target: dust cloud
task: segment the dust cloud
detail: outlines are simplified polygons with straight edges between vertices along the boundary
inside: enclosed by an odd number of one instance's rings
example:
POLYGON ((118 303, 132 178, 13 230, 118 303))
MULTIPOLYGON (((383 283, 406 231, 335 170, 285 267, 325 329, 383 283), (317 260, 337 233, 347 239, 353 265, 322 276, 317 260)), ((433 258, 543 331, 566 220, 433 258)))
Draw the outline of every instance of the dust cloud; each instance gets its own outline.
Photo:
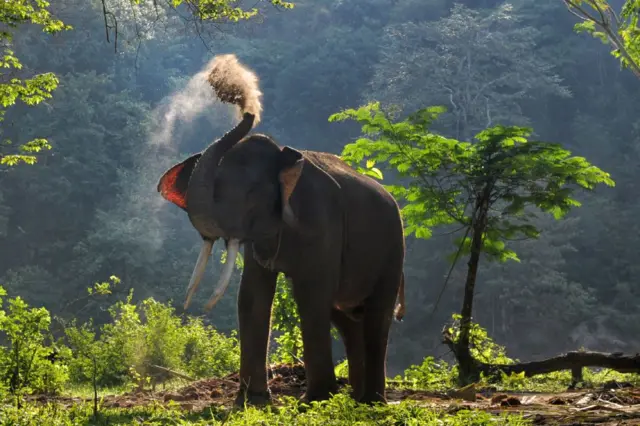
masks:
POLYGON ((211 87, 206 80, 214 58, 209 61, 199 72, 189 79, 184 88, 175 92, 166 98, 162 105, 155 109, 153 114, 154 124, 148 141, 150 146, 176 147, 174 139, 177 123, 186 124, 192 123, 197 118, 207 112, 213 125, 230 124, 232 108, 217 101, 211 87))
POLYGON ((129 241, 147 254, 149 262, 157 260, 164 242, 173 237, 173 233, 189 226, 187 217, 183 212, 160 196, 156 188, 159 179, 166 170, 174 164, 203 149, 211 142, 219 137, 235 124, 234 108, 218 101, 206 79, 211 61, 208 62, 179 89, 167 96, 152 112, 148 127, 147 145, 140 147, 134 171, 122 179, 123 186, 120 190, 121 198, 117 206, 109 216, 109 223, 105 223, 108 232, 121 241, 129 241), (206 118, 210 131, 197 133, 193 131, 195 120, 206 118), (186 146, 185 140, 191 140, 191 147, 186 146), (195 140, 199 145, 193 146, 195 140))

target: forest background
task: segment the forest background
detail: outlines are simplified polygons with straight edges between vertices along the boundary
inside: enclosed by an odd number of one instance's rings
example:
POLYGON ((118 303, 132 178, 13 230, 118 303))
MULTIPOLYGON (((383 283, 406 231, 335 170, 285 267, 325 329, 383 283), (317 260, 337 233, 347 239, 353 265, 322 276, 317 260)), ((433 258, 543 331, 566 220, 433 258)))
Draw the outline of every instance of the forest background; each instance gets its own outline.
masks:
MULTIPOLYGON (((185 214, 159 197, 154 185, 167 166, 198 150, 230 128, 235 118, 227 107, 205 101, 211 94, 185 84, 216 53, 234 53, 260 76, 265 110, 258 131, 273 135, 281 145, 338 153, 361 133, 356 123, 328 123, 328 116, 344 108, 355 108, 373 99, 397 108, 400 116, 430 104, 449 108, 433 128, 444 135, 466 140, 485 127, 500 123, 532 126, 537 139, 557 142, 611 174, 617 186, 579 195, 583 205, 562 221, 542 217, 537 224, 543 231, 539 239, 512 243, 521 262, 480 263, 474 317, 497 343, 507 344, 512 357, 532 359, 582 347, 594 350, 625 351, 637 349, 640 324, 637 248, 638 223, 633 218, 640 206, 636 193, 640 184, 640 118, 636 108, 640 87, 636 77, 611 57, 610 48, 572 30, 576 20, 561 1, 516 0, 506 3, 489 0, 448 1, 444 0, 302 0, 292 10, 278 11, 268 4, 261 19, 203 29, 198 34, 178 16, 159 19, 151 3, 138 9, 127 8, 128 0, 104 1, 119 22, 119 41, 106 39, 102 1, 64 0, 51 5, 52 13, 74 29, 51 36, 34 27, 19 27, 12 46, 28 73, 54 72, 61 82, 53 97, 34 108, 17 104, 6 113, 2 134, 16 144, 47 137, 53 148, 38 155, 38 166, 0 166, 0 282, 11 295, 21 295, 30 305, 43 306, 60 317, 110 321, 105 306, 134 289, 134 302, 151 296, 180 308, 198 248, 198 239, 185 214), (87 286, 116 274, 122 281, 105 301, 85 298, 87 286)), ((435 313, 431 315, 448 271, 454 236, 436 232, 430 240, 407 239, 406 282, 407 314, 403 323, 393 325, 389 353, 390 376, 430 355, 440 356, 447 351, 440 343, 442 325, 459 309, 466 265, 457 265, 435 313)), ((226 333, 236 328, 235 294, 241 273, 236 272, 230 290, 205 320, 226 333)), ((203 291, 188 311, 199 316, 208 293, 203 291)), ((336 359, 344 354, 336 347, 336 359)))

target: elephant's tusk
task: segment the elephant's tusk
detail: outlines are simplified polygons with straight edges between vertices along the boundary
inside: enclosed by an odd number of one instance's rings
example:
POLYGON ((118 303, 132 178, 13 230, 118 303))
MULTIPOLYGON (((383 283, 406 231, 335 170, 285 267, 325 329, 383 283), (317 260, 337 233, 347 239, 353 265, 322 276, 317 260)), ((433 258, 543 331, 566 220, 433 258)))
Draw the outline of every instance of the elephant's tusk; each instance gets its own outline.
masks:
POLYGON ((229 284, 232 273, 235 265, 235 261, 239 250, 239 239, 230 239, 227 249, 227 255, 223 270, 213 294, 205 306, 205 310, 208 311, 213 307, 224 294, 229 284))
POLYGON ((205 271, 209 256, 211 255, 213 244, 214 242, 210 240, 204 240, 195 266, 187 289, 187 294, 184 306, 185 311, 190 303, 191 299, 197 288, 200 282, 205 271))

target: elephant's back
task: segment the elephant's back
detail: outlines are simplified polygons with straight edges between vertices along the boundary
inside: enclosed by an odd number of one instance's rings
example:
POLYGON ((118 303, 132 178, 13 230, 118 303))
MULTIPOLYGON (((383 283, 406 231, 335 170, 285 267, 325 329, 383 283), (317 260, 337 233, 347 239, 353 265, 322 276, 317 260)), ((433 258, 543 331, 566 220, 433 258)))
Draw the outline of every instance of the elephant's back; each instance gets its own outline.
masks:
MULTIPOLYGON (((343 260, 343 278, 348 282, 347 287, 355 286, 354 291, 364 285, 374 285, 381 275, 401 273, 405 250, 403 226, 398 205, 394 197, 377 181, 354 170, 338 157, 332 154, 308 151, 303 154, 335 179, 341 188, 343 204, 346 208, 345 223, 345 242, 343 260), (354 282, 353 280, 366 282, 354 282)), ((350 293, 349 288, 342 288, 346 293, 350 293)))
POLYGON ((398 232, 398 225, 401 231, 402 223, 398 205, 394 197, 375 179, 357 172, 336 155, 328 153, 312 151, 303 151, 305 157, 312 161, 320 168, 336 180, 342 189, 344 201, 348 207, 349 212, 354 211, 371 216, 371 225, 390 226, 393 231, 398 232))

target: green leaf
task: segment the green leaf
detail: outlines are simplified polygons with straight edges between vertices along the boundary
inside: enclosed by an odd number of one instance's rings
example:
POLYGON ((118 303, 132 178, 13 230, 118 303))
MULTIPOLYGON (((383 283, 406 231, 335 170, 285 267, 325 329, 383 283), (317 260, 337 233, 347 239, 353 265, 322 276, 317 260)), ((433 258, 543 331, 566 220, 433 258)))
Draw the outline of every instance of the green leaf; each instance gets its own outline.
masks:
MULTIPOLYGON (((354 120, 361 124, 363 133, 368 135, 344 146, 342 157, 363 174, 382 180, 382 169, 394 170, 403 180, 404 185, 389 185, 385 186, 399 201, 406 234, 422 239, 430 238, 435 227, 454 224, 464 230, 475 220, 471 206, 486 205, 487 222, 484 229, 482 250, 491 259, 503 262, 510 260, 520 262, 516 253, 508 247, 508 242, 515 238, 538 238, 540 231, 528 223, 533 210, 546 212, 561 220, 571 209, 581 206, 573 194, 578 189, 593 189, 597 184, 614 185, 610 175, 591 164, 583 157, 574 156, 559 144, 528 140, 533 130, 526 127, 496 125, 477 133, 475 143, 463 142, 436 134, 429 130, 429 125, 444 109, 440 107, 424 108, 401 121, 393 121, 380 107, 379 103, 373 102, 357 109, 349 109, 333 115, 329 121, 354 120)), ((467 237, 462 247, 462 255, 469 255, 471 239, 467 237)))
POLYGON ((581 21, 583 22, 576 23, 574 26, 574 30, 579 33, 581 32, 585 32, 592 33, 595 31, 595 22, 591 21, 581 21))
POLYGON ((425 227, 420 227, 415 230, 415 234, 416 238, 425 239, 427 239, 431 238, 432 234, 431 230, 429 228, 425 227))

